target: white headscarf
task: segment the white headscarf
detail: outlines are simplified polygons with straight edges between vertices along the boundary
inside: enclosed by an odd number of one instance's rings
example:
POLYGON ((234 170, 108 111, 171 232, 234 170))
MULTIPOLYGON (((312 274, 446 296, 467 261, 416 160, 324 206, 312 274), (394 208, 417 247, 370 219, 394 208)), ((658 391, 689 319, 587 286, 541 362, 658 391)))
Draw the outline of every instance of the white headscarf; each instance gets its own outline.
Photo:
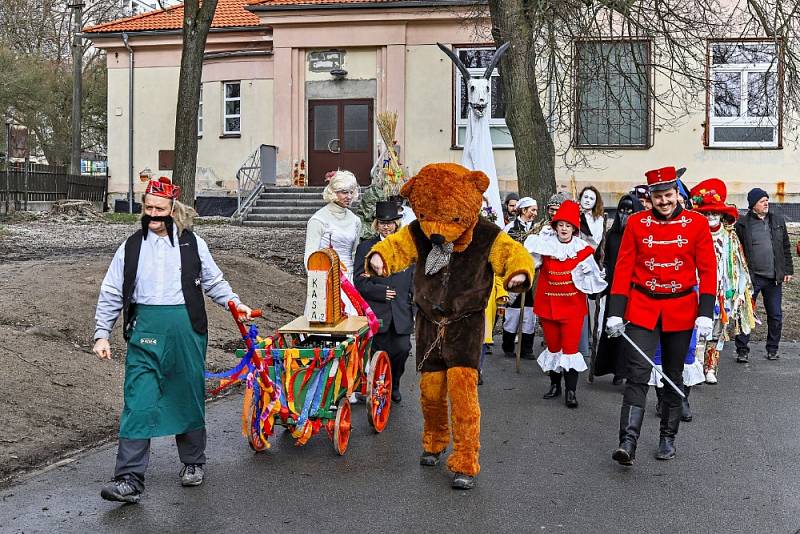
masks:
POLYGON ((330 179, 328 184, 323 191, 323 199, 328 203, 337 201, 336 192, 339 191, 346 191, 350 190, 354 191, 353 203, 357 200, 359 195, 359 189, 356 177, 352 172, 344 170, 337 170, 330 179))

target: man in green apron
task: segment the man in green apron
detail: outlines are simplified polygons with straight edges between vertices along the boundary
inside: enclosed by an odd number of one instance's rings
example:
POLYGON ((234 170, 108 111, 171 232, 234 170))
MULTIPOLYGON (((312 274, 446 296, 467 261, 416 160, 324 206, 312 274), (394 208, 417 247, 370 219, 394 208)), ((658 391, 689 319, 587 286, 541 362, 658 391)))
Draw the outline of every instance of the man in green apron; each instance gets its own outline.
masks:
POLYGON ((121 311, 124 318, 124 334, 128 344, 125 366, 124 399, 114 480, 102 489, 101 497, 108 500, 137 503, 144 488, 144 476, 149 461, 150 437, 175 435, 180 459, 184 466, 180 473, 181 485, 196 486, 202 484, 206 442, 204 369, 207 344, 207 319, 204 303, 204 294, 223 307, 232 299, 240 312, 251 318, 251 309, 241 303, 210 255, 207 244, 190 230, 194 211, 177 201, 181 190, 166 178, 149 181, 143 200, 142 228, 130 237, 118 248, 101 286, 97 308, 94 352, 102 359, 111 359, 108 337, 121 311))

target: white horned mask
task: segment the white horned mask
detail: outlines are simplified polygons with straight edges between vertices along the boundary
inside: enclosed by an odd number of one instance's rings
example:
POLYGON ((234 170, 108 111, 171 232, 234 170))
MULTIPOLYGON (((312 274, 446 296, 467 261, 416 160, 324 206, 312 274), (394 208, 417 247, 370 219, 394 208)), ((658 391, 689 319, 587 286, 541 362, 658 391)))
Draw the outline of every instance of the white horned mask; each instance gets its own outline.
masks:
POLYGON ((455 53, 441 43, 437 43, 440 49, 447 54, 461 73, 466 82, 470 109, 480 118, 484 116, 489 100, 491 75, 500 59, 509 47, 511 43, 507 42, 497 48, 492 58, 483 75, 477 78, 472 76, 467 68, 455 53))

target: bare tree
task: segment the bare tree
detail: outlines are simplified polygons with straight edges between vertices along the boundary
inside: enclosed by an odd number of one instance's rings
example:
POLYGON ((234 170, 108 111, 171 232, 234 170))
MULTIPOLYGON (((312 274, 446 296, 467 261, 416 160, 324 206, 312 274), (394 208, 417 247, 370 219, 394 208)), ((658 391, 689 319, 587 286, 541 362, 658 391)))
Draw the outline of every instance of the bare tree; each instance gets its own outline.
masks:
MULTIPOLYGON (((785 44, 797 40, 800 15, 797 0, 566 0, 488 0, 495 43, 511 42, 511 48, 500 62, 502 85, 507 106, 506 119, 516 150, 520 192, 543 200, 555 190, 555 159, 568 167, 590 164, 592 154, 624 148, 650 145, 655 131, 677 130, 689 116, 705 110, 706 92, 716 80, 709 80, 706 69, 710 40, 757 37, 785 44)), ((798 50, 785 49, 784 60, 786 77, 785 92, 786 109, 796 109, 800 96, 796 67, 798 50)))
MULTIPOLYGON (((70 47, 71 40, 70 19, 71 14, 65 2, 58 0, 3 0, 0 4, 0 69, 3 73, 0 83, 0 113, 29 128, 34 152, 43 153, 50 163, 59 164, 69 161, 72 73, 70 47)), ((84 65, 82 77, 84 82, 81 149, 102 151, 106 142, 106 73, 102 53, 84 42, 84 65)), ((83 13, 87 25, 110 21, 122 15, 121 9, 117 0, 95 0, 83 13)))
POLYGON ((175 164, 173 174, 173 180, 182 187, 183 200, 193 206, 195 198, 195 183, 198 140, 197 136, 199 101, 201 85, 203 59, 206 41, 218 0, 204 0, 201 5, 199 0, 186 0, 184 4, 183 41, 177 103, 175 133, 175 164))

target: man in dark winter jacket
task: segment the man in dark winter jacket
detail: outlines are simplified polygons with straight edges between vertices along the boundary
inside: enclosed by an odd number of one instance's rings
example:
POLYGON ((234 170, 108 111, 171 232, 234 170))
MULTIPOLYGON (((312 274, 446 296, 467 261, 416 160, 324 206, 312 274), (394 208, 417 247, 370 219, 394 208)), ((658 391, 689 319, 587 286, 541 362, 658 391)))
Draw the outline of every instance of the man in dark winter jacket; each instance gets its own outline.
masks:
MULTIPOLYGON (((754 188, 747 194, 749 212, 735 223, 735 229, 744 250, 752 281, 754 298, 762 294, 767 316, 768 332, 766 347, 768 360, 777 360, 782 326, 782 284, 790 282, 793 274, 793 268, 789 237, 784 216, 769 211, 769 198, 767 192, 759 188, 754 188)), ((738 362, 747 364, 749 357, 749 334, 738 334, 735 340, 738 362)))

